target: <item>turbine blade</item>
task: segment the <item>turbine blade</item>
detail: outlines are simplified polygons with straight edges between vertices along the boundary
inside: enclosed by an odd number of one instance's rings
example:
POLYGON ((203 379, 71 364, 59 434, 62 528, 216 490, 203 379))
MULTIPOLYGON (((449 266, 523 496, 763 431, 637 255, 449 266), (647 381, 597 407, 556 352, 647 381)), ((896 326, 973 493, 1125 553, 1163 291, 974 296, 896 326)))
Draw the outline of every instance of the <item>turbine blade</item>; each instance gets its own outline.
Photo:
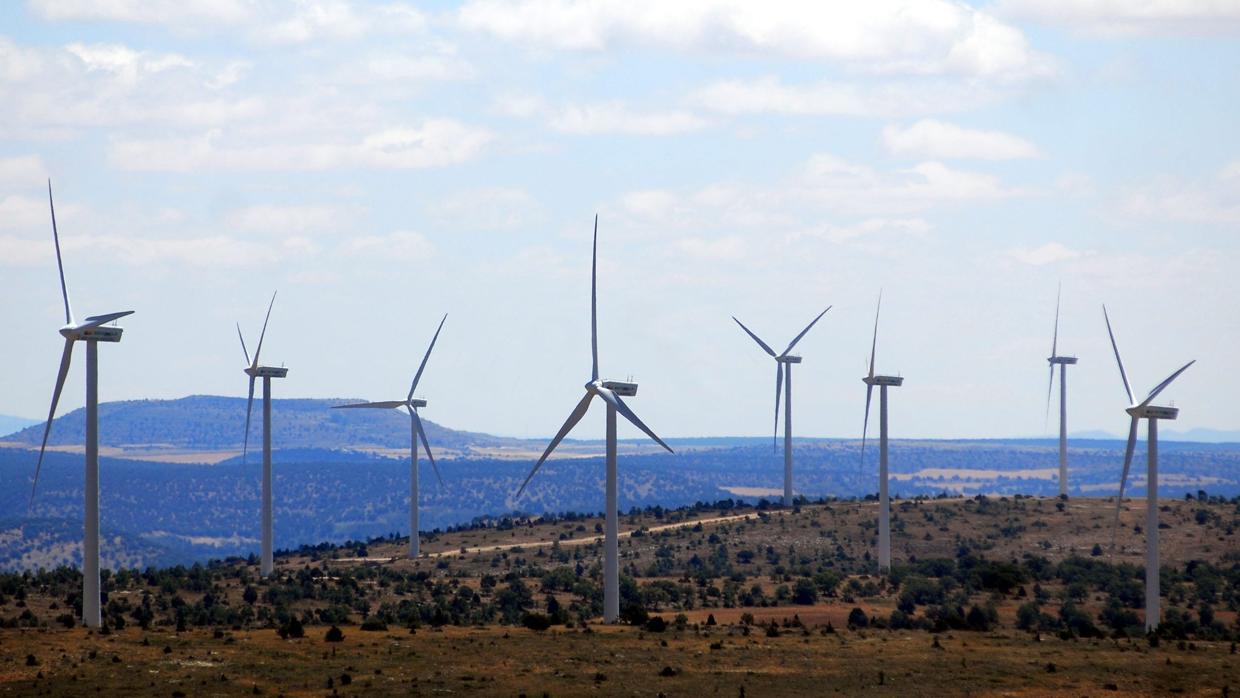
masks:
POLYGON ((408 407, 408 401, 380 401, 376 402, 369 402, 338 405, 332 407, 332 409, 369 408, 389 409, 403 407, 408 407))
POLYGON ((609 389, 605 388, 599 388, 598 393, 603 399, 614 407, 622 416, 669 452, 674 453, 672 449, 646 425, 637 416, 618 395, 609 389))
POLYGON ((1135 416, 1131 418, 1119 490, 1117 499, 1111 549, 1115 550, 1117 531, 1118 533, 1120 511, 1126 483, 1134 453, 1138 427, 1139 418, 1135 416))
POLYGON ((245 428, 243 443, 243 465, 245 464, 248 451, 248 437, 250 432, 250 428, 255 385, 255 377, 250 375, 249 383, 245 428))
POLYGON ((755 334, 734 316, 732 318, 765 352, 772 357, 776 357, 775 352, 755 334))
POLYGON ((781 355, 787 355, 807 332, 811 329, 826 312, 830 310, 832 306, 829 306, 825 309, 790 342, 788 346, 781 355))
POLYGON ((879 318, 881 310, 881 303, 882 293, 880 289, 876 311, 873 335, 871 355, 869 365, 869 377, 873 379, 875 370, 876 343, 879 318))
POLYGON ((1057 298, 1055 320, 1051 357, 1057 356, 1057 335, 1060 310, 1061 288, 1061 283, 1057 291, 1057 298))
POLYGON ((1128 398, 1130 405, 1136 404, 1129 384, 1113 333, 1105 305, 1103 305, 1104 314, 1110 339, 1128 398))
POLYGON ((49 204, 53 229, 60 281, 65 310, 65 319, 66 325, 72 325, 74 322, 67 287, 58 237, 58 231, 55 217, 51 183, 49 177, 48 182, 49 204))
POLYGON ((868 430, 868 420, 871 403, 873 385, 867 384, 865 410, 863 422, 863 434, 861 444, 861 464, 862 472, 864 469, 864 459, 866 442, 866 438, 868 430))
POLYGON ((593 395, 588 391, 574 409, 523 482, 514 498, 519 498, 532 478, 556 447, 581 419, 587 411, 593 395))
POLYGON ((239 323, 236 323, 237 331, 241 344, 245 358, 246 366, 250 365, 250 358, 247 350, 239 323))
POLYGON ((778 447, 779 415, 780 410, 783 378, 783 363, 777 361, 777 374, 776 385, 775 408, 775 417, 773 435, 773 453, 778 453, 778 447))
POLYGON ((599 369, 597 335, 597 295, 596 290, 597 268, 597 227, 598 217, 597 213, 595 214, 592 259, 591 298, 591 336, 592 358, 592 380, 599 380, 599 369))
POLYGON ((1149 405, 1157 395, 1163 391, 1167 387, 1181 374, 1188 368, 1195 363, 1194 359, 1176 371, 1152 390, 1144 401, 1139 405, 1143 407, 1149 405))
POLYGON ((133 314, 135 311, 130 310, 111 313, 102 315, 87 317, 83 323, 79 327, 83 329, 97 327, 116 320, 123 317, 133 314))
POLYGON ((262 330, 260 334, 260 338, 253 359, 252 368, 257 368, 267 325, 277 292, 273 292, 273 296, 269 304, 268 310, 266 314, 262 330))
POLYGON ((73 346, 73 340, 67 338, 62 354, 61 361, 49 411, 35 472, 28 509, 28 513, 32 508, 40 471, 58 402, 61 395, 70 365, 73 346))
POLYGON ((412 400, 414 392, 436 342, 448 314, 445 314, 442 319, 430 344, 414 377, 408 395, 407 400, 412 400))
MULTIPOLYGON (((414 422, 416 434, 420 439, 423 447, 431 464, 441 489, 444 485, 441 475, 429 446, 422 423, 416 409, 409 408, 410 415, 414 422)), ((418 448, 416 443, 412 445, 414 449, 418 448)))

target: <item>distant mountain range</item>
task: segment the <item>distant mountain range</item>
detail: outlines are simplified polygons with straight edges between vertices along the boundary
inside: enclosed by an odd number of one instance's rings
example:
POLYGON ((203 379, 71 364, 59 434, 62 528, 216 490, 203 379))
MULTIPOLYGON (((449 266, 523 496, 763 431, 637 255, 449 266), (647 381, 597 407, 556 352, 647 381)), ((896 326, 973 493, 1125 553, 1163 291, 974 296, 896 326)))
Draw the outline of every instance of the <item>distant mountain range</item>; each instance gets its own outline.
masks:
MULTIPOLYGON (((1240 430, 1223 430, 1204 428, 1196 428, 1182 431, 1173 429, 1159 428, 1159 440, 1204 443, 1240 443, 1240 430)), ((1095 439, 1108 440, 1127 439, 1124 435, 1114 434, 1100 430, 1072 432, 1068 438, 1075 439, 1095 439)))
MULTIPOLYGON (((184 450, 228 450, 242 448, 246 415, 246 398, 196 395, 172 400, 138 400, 100 403, 100 446, 118 448, 149 447, 184 450)), ((273 403, 273 441, 282 449, 408 448, 410 432, 408 415, 400 410, 332 410, 332 406, 359 401, 342 399, 275 399, 273 403)), ((449 429, 429 420, 422 419, 428 439, 437 448, 462 450, 474 447, 499 447, 516 444, 519 440, 449 429)), ((85 410, 80 408, 55 419, 49 445, 78 445, 84 442, 85 410)), ((37 447, 42 439, 43 425, 26 420, 17 426, 24 427, 3 440, 37 447)), ((256 399, 250 436, 252 444, 261 437, 261 399, 256 399)))

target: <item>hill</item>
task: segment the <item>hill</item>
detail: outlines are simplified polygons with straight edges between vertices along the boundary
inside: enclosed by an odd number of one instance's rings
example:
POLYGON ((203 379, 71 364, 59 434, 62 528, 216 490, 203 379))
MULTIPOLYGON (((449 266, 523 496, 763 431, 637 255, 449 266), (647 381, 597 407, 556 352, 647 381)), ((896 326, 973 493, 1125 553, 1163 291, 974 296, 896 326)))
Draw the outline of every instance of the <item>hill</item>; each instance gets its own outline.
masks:
MULTIPOLYGON (((100 446, 127 450, 240 451, 243 441, 246 412, 246 398, 196 395, 172 400, 142 400, 107 402, 99 404, 100 446)), ((359 401, 342 399, 274 399, 273 404, 273 442, 283 449, 409 448, 409 417, 400 410, 332 410, 333 406, 359 401)), ((484 434, 452 430, 424 418, 423 423, 429 440, 438 447, 450 450, 467 450, 473 447, 500 447, 516 441, 484 434)), ((84 441, 85 409, 78 409, 55 419, 49 444, 77 446, 84 441)), ((42 423, 20 430, 5 440, 36 448, 42 439, 43 427, 42 423)), ((250 439, 261 439, 261 400, 256 398, 250 439)))
POLYGON ((126 695, 654 695, 1052 695, 1225 696, 1240 680, 1235 658, 1240 598, 1240 500, 1206 496, 1164 501, 1162 514, 1164 616, 1157 633, 1145 638, 1140 620, 1143 510, 1139 501, 1124 505, 1115 554, 1101 552, 1112 533, 1113 501, 1017 497, 914 499, 893 506, 893 570, 882 574, 871 559, 876 505, 873 501, 811 503, 788 510, 723 501, 678 509, 653 507, 621 516, 622 625, 601 627, 601 519, 589 516, 497 519, 429 536, 419 560, 402 559, 403 541, 389 538, 310 546, 277 554, 277 576, 261 580, 254 559, 104 575, 107 631, 92 634, 72 626, 81 577, 67 568, 26 575, 0 573, 0 689, 19 694, 81 696, 83 687, 126 695))

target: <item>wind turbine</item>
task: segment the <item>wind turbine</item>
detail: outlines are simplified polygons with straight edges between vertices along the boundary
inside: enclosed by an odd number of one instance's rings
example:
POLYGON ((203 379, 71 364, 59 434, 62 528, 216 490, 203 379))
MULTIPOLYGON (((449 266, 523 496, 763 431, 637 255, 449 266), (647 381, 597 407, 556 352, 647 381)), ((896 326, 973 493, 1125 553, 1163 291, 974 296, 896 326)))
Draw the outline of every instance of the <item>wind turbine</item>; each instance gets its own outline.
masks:
POLYGON ((1056 365, 1060 365, 1060 400, 1059 423, 1059 471, 1058 476, 1060 497, 1066 497, 1068 493, 1067 466, 1067 426, 1066 403, 1066 378, 1067 366, 1077 364, 1077 357, 1061 356, 1057 353, 1057 339, 1060 309, 1060 293, 1057 291, 1057 299, 1053 340, 1051 356, 1047 359, 1050 369, 1047 398, 1047 417, 1048 419, 1056 365))
POLYGON ((409 557, 414 558, 419 557, 419 503, 418 442, 420 438, 441 487, 443 482, 430 449, 417 409, 427 405, 427 400, 413 397, 415 390, 447 316, 445 314, 415 374, 406 399, 400 400, 351 404, 335 406, 334 409, 372 408, 381 409, 406 408, 411 420, 411 445, 410 536, 409 557))
POLYGON ((103 326, 135 312, 131 310, 88 317, 79 323, 73 317, 65 276, 54 211, 50 178, 48 182, 49 204, 65 313, 65 324, 58 331, 66 339, 36 467, 29 506, 32 510, 40 471, 57 406, 69 371, 74 341, 86 341, 86 390, 83 573, 83 626, 96 628, 101 626, 99 530, 98 389, 98 367, 97 346, 99 342, 120 342, 123 330, 119 326, 103 326))
POLYGON ((799 364, 802 360, 801 356, 789 354, 800 340, 832 306, 828 306, 792 340, 784 351, 777 355, 774 350, 734 316, 731 318, 777 363, 775 407, 775 434, 773 438, 773 448, 778 434, 781 387, 784 391, 785 422, 784 427, 784 484, 783 505, 791 508, 793 501, 792 474, 792 380, 791 376, 793 364, 799 364))
POLYGON ((1160 606, 1158 502, 1158 479, 1157 424, 1159 420, 1175 420, 1178 415, 1178 408, 1151 405, 1152 401, 1196 360, 1190 361, 1152 389, 1145 399, 1139 403, 1135 399, 1130 387, 1104 305, 1104 314, 1110 339, 1130 406, 1126 410, 1131 419, 1116 509, 1115 528, 1118 529, 1120 511, 1126 482, 1135 448, 1139 420, 1148 419, 1147 436, 1147 483, 1145 596, 1145 628, 1147 632, 1153 631, 1160 623, 1160 606))
POLYGON ((249 383, 243 453, 243 465, 246 459, 256 377, 263 379, 263 469, 262 478, 261 547, 260 574, 267 577, 274 572, 273 549, 272 509, 271 428, 271 378, 285 378, 289 369, 285 367, 259 366, 259 358, 264 337, 276 293, 273 292, 255 353, 251 361, 238 322, 237 329, 247 364, 244 371, 249 377, 249 383))
POLYGON ((875 355, 879 314, 881 310, 881 293, 880 291, 876 315, 868 375, 861 380, 867 385, 861 456, 863 465, 868 422, 873 386, 880 386, 880 423, 879 516, 879 547, 878 556, 880 569, 891 569, 890 519, 890 506, 888 492, 888 427, 887 388, 901 386, 904 379, 900 376, 875 375, 875 355))
POLYGON ((554 450, 586 413, 594 397, 600 397, 606 404, 606 500, 604 598, 604 622, 615 623, 619 615, 618 526, 617 495, 617 453, 616 418, 617 412, 669 452, 674 451, 640 420, 621 398, 636 396, 638 385, 632 382, 599 379, 597 328, 597 214, 595 218, 591 284, 591 326, 592 372, 590 380, 585 384, 585 394, 571 413, 524 481, 514 497, 519 498, 534 475, 554 450))

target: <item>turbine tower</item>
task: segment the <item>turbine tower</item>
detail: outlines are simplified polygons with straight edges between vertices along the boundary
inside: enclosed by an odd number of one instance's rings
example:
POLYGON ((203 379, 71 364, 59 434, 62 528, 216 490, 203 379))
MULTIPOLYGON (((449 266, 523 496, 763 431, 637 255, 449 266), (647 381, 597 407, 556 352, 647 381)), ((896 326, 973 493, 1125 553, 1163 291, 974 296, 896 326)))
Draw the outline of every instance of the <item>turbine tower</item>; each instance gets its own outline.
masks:
POLYGON ((115 325, 104 326, 122 317, 132 314, 132 310, 87 317, 83 322, 76 322, 73 316, 65 276, 54 211, 50 179, 48 185, 50 211, 65 314, 65 325, 58 329, 65 342, 35 472, 29 508, 32 509, 40 471, 57 406, 69 371, 74 341, 86 342, 86 386, 84 515, 82 624, 95 629, 101 626, 99 526, 98 391, 98 367, 97 346, 99 342, 117 343, 121 340, 123 329, 115 325))
POLYGON ((904 379, 900 376, 875 375, 875 354, 879 314, 881 310, 881 293, 880 291, 876 315, 868 375, 862 379, 866 386, 866 400, 861 451, 861 458, 863 463, 873 387, 879 386, 880 431, 879 506, 879 545, 878 556, 880 569, 889 570, 891 565, 890 520, 890 506, 888 492, 888 427, 887 388, 901 386, 904 379))
POLYGON ((414 397, 415 390, 447 316, 445 314, 415 374, 406 399, 400 400, 351 404, 336 406, 332 409, 347 409, 362 408, 389 409, 405 407, 410 417, 411 423, 411 440, 410 455, 411 459, 410 502, 410 534, 409 557, 416 558, 420 555, 419 536, 419 498, 418 443, 420 439, 441 487, 443 482, 432 454, 417 409, 428 404, 426 400, 414 397))
POLYGON ((801 339, 832 306, 828 306, 792 340, 784 351, 777 355, 774 350, 734 316, 731 318, 777 363, 775 407, 775 433, 773 437, 773 449, 778 435, 781 388, 784 392, 784 484, 783 505, 791 508, 793 501, 792 470, 792 380, 791 376, 793 364, 799 364, 802 360, 801 356, 789 354, 801 339))
MULTIPOLYGON (((1145 597, 1145 628, 1148 633, 1158 627, 1160 620, 1160 612, 1158 500, 1158 479, 1157 424, 1159 420, 1175 420, 1178 415, 1178 408, 1151 405, 1152 401, 1196 360, 1190 361, 1152 389, 1145 399, 1139 403, 1135 399, 1130 387, 1104 305, 1104 314, 1110 339, 1130 406, 1125 410, 1131 418, 1118 496, 1116 502, 1115 530, 1118 530, 1120 510, 1126 482, 1135 448, 1139 420, 1144 419, 1148 420, 1147 443, 1147 504, 1145 529, 1146 537, 1145 597)), ((1116 546, 1113 539, 1112 550, 1116 546)))
POLYGON ((274 572, 272 514, 271 424, 271 378, 285 378, 289 369, 285 367, 259 366, 259 357, 269 318, 277 294, 273 293, 253 359, 249 356, 238 322, 237 329, 247 364, 243 372, 249 376, 249 383, 243 451, 243 465, 246 459, 256 378, 263 378, 263 453, 260 574, 265 577, 274 572))
POLYGON ((595 218, 591 286, 591 326, 592 372, 590 380, 585 384, 585 394, 571 413, 524 481, 514 497, 519 498, 534 475, 564 438, 583 417, 596 395, 606 403, 606 515, 605 530, 604 619, 605 623, 615 623, 619 615, 618 522, 617 499, 617 455, 616 418, 617 412, 669 452, 674 451, 640 420, 621 398, 636 396, 638 385, 632 382, 600 380, 599 372, 597 332, 597 214, 595 218))
POLYGON ((1056 312, 1051 356, 1047 359, 1050 369, 1047 397, 1047 417, 1048 419, 1056 365, 1060 366, 1060 400, 1059 423, 1059 471, 1058 475, 1059 495, 1065 498, 1068 494, 1067 461, 1067 426, 1066 403, 1066 378, 1067 366, 1077 364, 1077 358, 1073 356, 1060 356, 1057 351, 1057 339, 1060 309, 1060 293, 1057 292, 1056 312))

